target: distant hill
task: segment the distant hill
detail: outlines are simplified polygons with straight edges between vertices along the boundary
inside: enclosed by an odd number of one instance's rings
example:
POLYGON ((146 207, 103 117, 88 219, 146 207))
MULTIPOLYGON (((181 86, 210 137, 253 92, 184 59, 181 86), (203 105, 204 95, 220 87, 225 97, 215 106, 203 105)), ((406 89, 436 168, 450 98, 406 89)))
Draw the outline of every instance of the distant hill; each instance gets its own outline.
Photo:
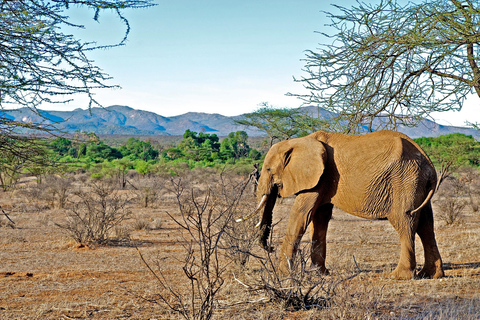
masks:
MULTIPOLYGON (((16 121, 54 124, 61 130, 71 133, 77 131, 95 132, 100 135, 181 135, 188 129, 198 132, 202 131, 220 136, 225 136, 234 131, 245 130, 249 136, 260 136, 265 134, 253 128, 247 128, 235 124, 233 120, 243 119, 244 115, 229 117, 218 114, 198 113, 192 112, 177 116, 165 117, 149 111, 137 110, 127 106, 120 106, 116 105, 104 108, 94 108, 90 110, 76 109, 72 111, 54 111, 40 110, 41 116, 26 108, 0 111, 0 115, 16 121)), ((430 120, 424 120, 415 128, 402 127, 398 130, 414 138, 424 136, 437 136, 457 132, 475 136, 478 140, 480 136, 478 131, 469 128, 440 125, 430 120)), ((301 109, 315 116, 327 118, 332 114, 327 111, 314 107, 305 107, 301 109)))

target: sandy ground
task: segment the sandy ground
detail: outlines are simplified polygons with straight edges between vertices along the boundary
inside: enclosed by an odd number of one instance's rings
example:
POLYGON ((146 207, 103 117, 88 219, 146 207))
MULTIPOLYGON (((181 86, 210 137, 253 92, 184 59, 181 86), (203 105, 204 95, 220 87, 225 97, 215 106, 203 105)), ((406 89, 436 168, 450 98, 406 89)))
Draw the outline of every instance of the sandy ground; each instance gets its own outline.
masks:
MULTIPOLYGON (((0 204, 15 222, 15 228, 10 227, 4 215, 0 219, 0 319, 176 319, 180 317, 158 301, 152 302, 161 290, 157 282, 140 258, 138 249, 147 261, 162 268, 170 284, 182 292, 188 292, 188 284, 180 268, 185 255, 185 238, 181 236, 180 229, 165 212, 179 215, 175 201, 158 198, 152 208, 143 208, 137 203, 131 203, 132 217, 122 223, 130 232, 130 241, 107 245, 89 246, 80 245, 71 240, 66 232, 55 224, 66 219, 62 209, 53 209, 40 200, 28 199, 17 191, 0 193, 0 204), (162 221, 161 227, 154 230, 133 230, 139 217, 148 221, 162 221)), ((246 284, 255 283, 255 269, 259 266, 251 259, 243 273, 234 268, 224 274, 225 283, 213 318, 252 319, 304 319, 339 319, 359 318, 422 319, 441 315, 444 319, 456 317, 463 312, 466 319, 480 318, 480 214, 465 208, 462 222, 449 226, 441 221, 436 220, 436 233, 447 276, 440 280, 417 280, 399 281, 387 279, 387 275, 395 266, 399 256, 399 244, 397 234, 387 221, 373 221, 357 218, 336 210, 330 225, 328 238, 327 266, 331 271, 331 277, 357 274, 350 279, 341 282, 337 295, 345 295, 329 310, 285 311, 277 304, 271 303, 261 291, 250 291, 235 280, 233 275, 246 284), (351 308, 360 308, 352 313, 351 308)), ((285 228, 285 222, 292 199, 285 199, 276 207, 274 219, 280 223, 275 226, 273 239, 278 248, 285 228)), ((423 250, 417 237, 417 260, 420 268, 423 261, 423 250)), ((265 256, 263 250, 256 246, 252 252, 265 256)))

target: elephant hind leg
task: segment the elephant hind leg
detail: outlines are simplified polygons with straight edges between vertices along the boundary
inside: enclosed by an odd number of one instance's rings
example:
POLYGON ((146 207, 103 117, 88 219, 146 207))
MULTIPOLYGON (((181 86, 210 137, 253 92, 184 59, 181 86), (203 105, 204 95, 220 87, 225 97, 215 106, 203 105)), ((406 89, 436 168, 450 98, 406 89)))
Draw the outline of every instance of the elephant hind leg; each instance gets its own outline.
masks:
POLYGON ((444 276, 443 266, 442 261, 435 238, 434 229, 433 211, 430 203, 422 209, 417 229, 417 233, 421 240, 424 248, 425 262, 424 266, 417 276, 422 278, 440 278, 444 276))
POLYGON ((393 218, 389 217, 389 221, 399 234, 401 245, 401 249, 400 258, 398 264, 396 268, 390 275, 391 278, 404 280, 408 279, 412 279, 415 275, 416 260, 415 255, 415 218, 411 217, 404 217, 400 219, 397 217, 393 218))
POLYGON ((332 216, 333 204, 325 204, 317 209, 312 218, 312 224, 311 235, 312 241, 311 256, 312 264, 318 267, 320 272, 324 274, 328 274, 329 272, 325 265, 326 251, 326 239, 328 224, 332 216))

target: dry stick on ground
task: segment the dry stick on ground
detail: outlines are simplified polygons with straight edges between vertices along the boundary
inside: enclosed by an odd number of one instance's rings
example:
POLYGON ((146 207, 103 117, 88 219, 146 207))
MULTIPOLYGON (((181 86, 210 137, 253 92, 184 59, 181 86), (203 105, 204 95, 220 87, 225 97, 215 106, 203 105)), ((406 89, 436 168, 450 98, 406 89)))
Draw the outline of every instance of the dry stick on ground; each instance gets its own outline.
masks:
POLYGON ((0 205, 0 208, 2 212, 5 216, 11 223, 15 225, 15 223, 7 214, 0 205))

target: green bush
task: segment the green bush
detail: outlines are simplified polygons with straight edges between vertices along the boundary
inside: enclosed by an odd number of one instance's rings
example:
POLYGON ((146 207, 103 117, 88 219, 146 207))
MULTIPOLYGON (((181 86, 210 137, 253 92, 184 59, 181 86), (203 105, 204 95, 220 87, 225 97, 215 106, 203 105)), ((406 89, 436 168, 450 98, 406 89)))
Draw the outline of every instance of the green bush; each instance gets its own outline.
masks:
POLYGON ((440 167, 442 164, 451 163, 452 167, 457 168, 464 166, 476 167, 480 167, 480 142, 476 140, 470 135, 466 135, 457 133, 435 137, 425 137, 414 139, 425 151, 428 154, 435 166, 440 167))
POLYGON ((127 143, 119 147, 118 151, 119 150, 123 157, 127 157, 132 160, 140 160, 147 161, 156 159, 159 155, 159 151, 153 148, 153 147, 149 141, 142 141, 138 139, 132 137, 128 139, 127 143))
POLYGON ((104 176, 105 175, 101 172, 94 172, 92 173, 91 174, 91 178, 95 180, 99 180, 103 178, 104 176))
POLYGON ((142 175, 145 175, 151 172, 151 162, 149 162, 142 160, 137 160, 135 163, 134 168, 136 172, 142 175))

